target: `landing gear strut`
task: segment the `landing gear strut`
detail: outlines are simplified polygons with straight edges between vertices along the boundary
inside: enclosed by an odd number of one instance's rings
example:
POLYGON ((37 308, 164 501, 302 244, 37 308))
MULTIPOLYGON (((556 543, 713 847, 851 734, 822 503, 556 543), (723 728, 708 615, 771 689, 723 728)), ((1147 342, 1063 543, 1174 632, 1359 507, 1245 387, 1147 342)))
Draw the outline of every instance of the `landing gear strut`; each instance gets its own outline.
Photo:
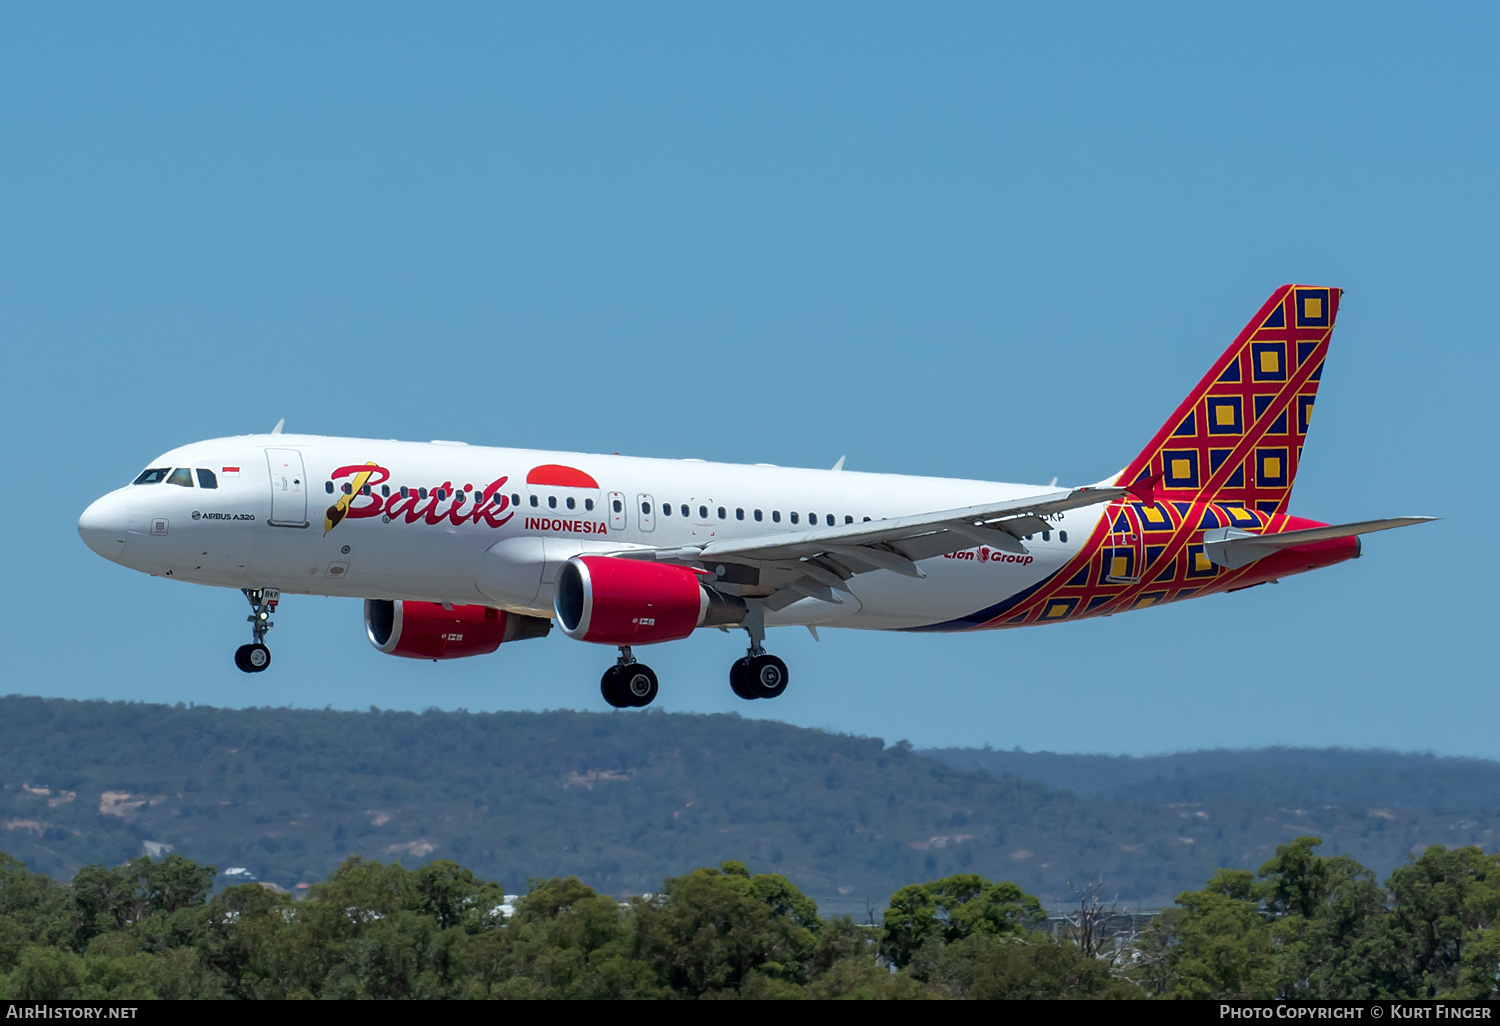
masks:
POLYGON ((252 626, 253 643, 240 646, 236 651, 234 659, 237 667, 243 672, 250 673, 265 671, 271 663, 271 652, 264 642, 265 635, 275 624, 269 619, 279 602, 279 591, 275 589, 241 589, 252 607, 252 612, 248 619, 252 626))
POLYGON ((784 692, 788 683, 788 669, 781 659, 765 652, 763 645, 765 636, 763 603, 751 599, 747 604, 747 613, 744 625, 751 642, 746 655, 732 664, 730 670, 730 682, 733 692, 742 699, 775 698, 784 692))
POLYGON ((615 665, 606 670, 601 680, 601 692, 606 702, 614 708, 644 707, 650 704, 658 694, 658 681, 654 672, 644 664, 636 661, 629 646, 621 646, 620 655, 615 665))

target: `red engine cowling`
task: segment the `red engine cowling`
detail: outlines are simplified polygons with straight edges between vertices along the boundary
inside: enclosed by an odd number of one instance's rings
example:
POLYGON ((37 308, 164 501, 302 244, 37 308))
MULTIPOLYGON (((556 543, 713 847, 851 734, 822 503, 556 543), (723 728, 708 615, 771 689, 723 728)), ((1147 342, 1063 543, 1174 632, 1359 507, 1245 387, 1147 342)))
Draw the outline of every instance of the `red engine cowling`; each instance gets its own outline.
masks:
POLYGON ((551 620, 511 613, 479 605, 457 605, 447 608, 438 603, 397 600, 366 600, 364 613, 368 639, 381 652, 403 657, 439 660, 493 653, 503 642, 543 636, 550 631, 551 620))
POLYGON ((615 645, 637 645, 676 640, 687 636, 698 627, 741 623, 746 608, 742 600, 704 588, 697 573, 682 567, 604 556, 573 557, 560 570, 555 593, 555 613, 563 632, 573 639, 615 645))

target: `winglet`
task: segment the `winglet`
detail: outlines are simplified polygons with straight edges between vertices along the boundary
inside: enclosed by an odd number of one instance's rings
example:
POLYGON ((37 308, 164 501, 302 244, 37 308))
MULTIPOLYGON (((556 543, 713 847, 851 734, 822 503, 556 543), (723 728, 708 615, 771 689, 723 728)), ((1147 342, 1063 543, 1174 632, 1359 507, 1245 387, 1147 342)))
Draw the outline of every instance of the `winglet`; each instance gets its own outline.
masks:
POLYGON ((280 418, 269 434, 274 435, 281 435, 285 422, 285 418, 280 418))
POLYGON ((1147 478, 1126 486, 1126 491, 1141 502, 1149 504, 1154 502, 1155 487, 1162 479, 1165 472, 1160 471, 1147 478))
POLYGON ((842 471, 846 457, 842 455, 831 469, 836 472, 842 471))

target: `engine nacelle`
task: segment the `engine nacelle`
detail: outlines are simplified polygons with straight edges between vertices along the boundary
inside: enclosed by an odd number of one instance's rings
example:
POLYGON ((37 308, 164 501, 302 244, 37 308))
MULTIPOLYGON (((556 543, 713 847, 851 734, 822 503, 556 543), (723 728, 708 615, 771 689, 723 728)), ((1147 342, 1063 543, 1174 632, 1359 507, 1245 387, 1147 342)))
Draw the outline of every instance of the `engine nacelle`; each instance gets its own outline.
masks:
POLYGON ((439 603, 417 601, 365 600, 364 613, 367 635, 372 645, 384 653, 403 657, 439 660, 493 653, 502 643, 547 635, 551 627, 550 619, 517 614, 479 605, 457 605, 447 608, 439 603))
POLYGON ((681 567, 607 556, 581 556, 572 558, 561 568, 555 590, 555 613, 563 632, 576 640, 623 646, 664 642, 683 638, 699 627, 741 624, 746 610, 743 600, 704 587, 697 572, 681 567))

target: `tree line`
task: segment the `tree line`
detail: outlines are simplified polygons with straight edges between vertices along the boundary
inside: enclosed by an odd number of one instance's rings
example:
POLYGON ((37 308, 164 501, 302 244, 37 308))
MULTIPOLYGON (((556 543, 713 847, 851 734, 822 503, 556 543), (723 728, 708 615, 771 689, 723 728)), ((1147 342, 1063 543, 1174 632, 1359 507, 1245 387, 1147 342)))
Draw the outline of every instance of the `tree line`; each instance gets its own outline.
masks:
POLYGON ((137 858, 113 869, 91 864, 63 885, 0 853, 0 999, 382 998, 1500 998, 1500 857, 1474 848, 1429 847, 1378 885, 1370 871, 1346 856, 1320 857, 1318 837, 1303 837, 1283 846, 1257 871, 1224 869, 1138 930, 1108 935, 1092 890, 1061 930, 1046 930, 1043 905, 1016 885, 965 873, 903 887, 893 895, 880 923, 820 918, 816 904, 780 874, 754 874, 736 860, 666 880, 661 892, 620 901, 569 877, 537 880, 511 905, 499 886, 446 859, 410 869, 351 856, 301 901, 254 883, 214 891, 215 869, 176 855, 137 858))

